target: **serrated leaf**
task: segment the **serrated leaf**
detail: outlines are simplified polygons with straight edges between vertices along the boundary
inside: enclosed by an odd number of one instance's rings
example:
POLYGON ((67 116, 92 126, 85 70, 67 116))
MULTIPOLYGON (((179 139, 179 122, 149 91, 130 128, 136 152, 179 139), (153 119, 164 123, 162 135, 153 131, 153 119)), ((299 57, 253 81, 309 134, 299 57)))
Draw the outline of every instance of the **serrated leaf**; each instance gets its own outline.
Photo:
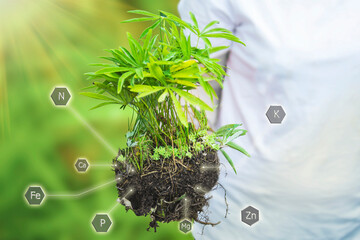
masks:
POLYGON ((233 142, 228 142, 226 145, 238 151, 239 151, 245 155, 249 157, 251 157, 250 155, 245 149, 233 142))
POLYGON ((227 153, 222 149, 220 149, 220 150, 230 165, 233 169, 236 174, 237 174, 235 167, 233 162, 227 153))

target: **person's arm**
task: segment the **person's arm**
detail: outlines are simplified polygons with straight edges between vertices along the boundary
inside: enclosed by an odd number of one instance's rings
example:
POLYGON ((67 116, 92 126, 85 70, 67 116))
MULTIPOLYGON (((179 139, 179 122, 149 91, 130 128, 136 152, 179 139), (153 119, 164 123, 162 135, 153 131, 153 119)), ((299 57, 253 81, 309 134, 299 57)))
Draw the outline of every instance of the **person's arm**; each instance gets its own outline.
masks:
MULTIPOLYGON (((225 28, 231 31, 235 29, 237 18, 233 12, 231 5, 231 1, 227 0, 182 0, 179 2, 178 9, 179 13, 182 19, 188 22, 192 22, 189 13, 192 12, 195 16, 198 22, 200 30, 204 28, 209 22, 216 20, 220 23, 215 25, 212 28, 219 27, 225 28)), ((227 56, 229 51, 231 51, 231 41, 224 39, 214 38, 210 38, 213 47, 222 46, 230 46, 229 48, 212 54, 212 57, 215 58, 220 59, 222 65, 226 66, 227 56)), ((208 104, 210 105, 210 98, 208 97, 203 89, 199 88, 195 94, 202 99, 208 104)), ((207 114, 210 121, 210 125, 212 128, 215 124, 217 116, 217 112, 215 108, 214 112, 208 112, 207 114)), ((219 85, 214 80, 211 84, 216 92, 220 101, 221 93, 221 89, 219 85)), ((197 45, 197 37, 193 34, 191 39, 193 47, 197 45)), ((204 42, 200 39, 198 47, 204 47, 204 42)), ((217 105, 219 102, 216 98, 213 107, 217 105)))

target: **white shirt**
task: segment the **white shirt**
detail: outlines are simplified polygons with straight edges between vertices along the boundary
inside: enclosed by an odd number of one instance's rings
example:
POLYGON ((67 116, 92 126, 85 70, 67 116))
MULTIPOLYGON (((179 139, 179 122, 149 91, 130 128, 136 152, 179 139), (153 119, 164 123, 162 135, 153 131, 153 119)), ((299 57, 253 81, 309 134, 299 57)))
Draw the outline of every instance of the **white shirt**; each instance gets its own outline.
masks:
MULTIPOLYGON (((201 27, 213 20, 220 20, 220 26, 232 30, 247 46, 232 43, 226 63, 230 70, 224 84, 216 127, 231 123, 243 123, 243 127, 248 131, 247 135, 239 138, 236 142, 247 150, 253 157, 248 158, 240 153, 226 149, 234 162, 238 173, 234 174, 230 166, 225 159, 221 158, 226 168, 222 167, 219 182, 226 188, 230 214, 224 218, 226 208, 223 189, 219 188, 209 193, 214 197, 210 200, 210 222, 222 221, 216 227, 206 226, 201 236, 202 225, 195 223, 193 233, 195 239, 284 240, 298 239, 303 240, 360 239, 360 0, 307 0, 295 1, 275 0, 271 1, 259 0, 182 0, 179 5, 179 11, 183 19, 190 21, 189 10, 196 15, 201 27), (265 114, 270 105, 281 105, 287 114, 281 124, 271 124, 265 114), (259 210, 261 219, 250 227, 241 221, 240 211, 250 205, 259 210)), ((213 39, 214 45, 223 45, 229 42, 213 39)))

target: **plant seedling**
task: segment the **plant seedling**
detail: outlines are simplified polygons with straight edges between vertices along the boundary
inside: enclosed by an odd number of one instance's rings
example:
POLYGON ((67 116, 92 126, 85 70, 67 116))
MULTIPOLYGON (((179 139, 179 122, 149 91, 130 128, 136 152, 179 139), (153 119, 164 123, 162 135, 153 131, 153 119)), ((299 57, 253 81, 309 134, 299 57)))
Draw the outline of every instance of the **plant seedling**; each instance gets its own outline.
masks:
POLYGON ((217 21, 210 22, 201 30, 194 15, 190 13, 192 23, 187 23, 171 13, 161 11, 157 14, 135 9, 132 13, 142 15, 142 17, 127 20, 123 23, 149 21, 153 23, 143 31, 139 39, 135 39, 131 34, 127 33, 129 49, 123 47, 108 50, 111 56, 103 58, 112 62, 108 64, 94 64, 102 69, 86 74, 93 83, 94 92, 84 92, 80 94, 103 101, 92 109, 110 105, 120 105, 120 109, 131 108, 134 114, 129 121, 129 131, 126 135, 127 148, 121 149, 114 160, 115 174, 125 180, 116 184, 120 201, 138 216, 150 214, 152 220, 149 225, 156 230, 157 222, 181 221, 185 216, 191 220, 199 221, 198 214, 207 202, 203 192, 196 191, 195 186, 201 185, 203 189, 211 190, 217 184, 219 161, 216 152, 220 150, 236 173, 233 162, 223 148, 228 146, 250 156, 243 148, 232 141, 245 134, 246 130, 240 129, 240 124, 225 125, 216 131, 209 128, 206 112, 214 110, 202 100, 189 91, 202 87, 213 102, 217 95, 209 81, 217 81, 221 87, 226 73, 217 60, 210 57, 212 53, 228 48, 228 46, 212 46, 210 38, 224 38, 240 44, 244 44, 227 29, 216 27, 217 21), (197 39, 197 46, 191 46, 191 39, 194 35, 197 39), (204 164, 212 167, 205 171, 200 169, 204 164), (191 200, 187 207, 184 201, 185 197, 191 200), (204 41, 204 47, 199 48, 199 41, 204 41), (188 31, 193 34, 185 35, 188 31))

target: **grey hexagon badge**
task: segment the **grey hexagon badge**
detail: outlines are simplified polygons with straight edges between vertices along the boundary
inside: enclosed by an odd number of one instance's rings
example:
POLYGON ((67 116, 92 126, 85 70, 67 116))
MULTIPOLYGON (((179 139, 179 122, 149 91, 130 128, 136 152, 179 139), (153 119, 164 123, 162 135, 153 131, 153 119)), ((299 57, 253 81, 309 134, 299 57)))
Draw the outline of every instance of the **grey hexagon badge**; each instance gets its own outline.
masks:
POLYGON ((71 97, 70 93, 68 89, 64 87, 56 87, 53 91, 51 95, 51 97, 53 101, 56 106, 64 106, 67 104, 71 97))
POLYGON ((38 186, 30 186, 27 190, 25 194, 25 197, 29 205, 40 205, 43 201, 44 197, 45 199, 45 194, 42 188, 38 186))
POLYGON ((109 229, 112 224, 112 222, 108 214, 96 214, 92 222, 92 224, 96 232, 105 233, 103 232, 108 232, 109 229))
POLYGON ((247 224, 250 226, 259 221, 259 210, 251 206, 248 206, 248 207, 242 210, 241 213, 241 218, 242 222, 246 223, 247 224))
POLYGON ((270 106, 266 113, 266 115, 271 124, 280 124, 283 120, 286 114, 282 106, 270 106))
POLYGON ((77 159, 77 160, 75 164, 75 169, 76 167, 77 171, 82 173, 86 172, 89 167, 89 165, 88 161, 84 158, 81 158, 77 159))
POLYGON ((179 230, 183 232, 183 233, 187 233, 191 231, 192 229, 192 224, 189 220, 185 219, 186 220, 182 220, 179 224, 179 230))

